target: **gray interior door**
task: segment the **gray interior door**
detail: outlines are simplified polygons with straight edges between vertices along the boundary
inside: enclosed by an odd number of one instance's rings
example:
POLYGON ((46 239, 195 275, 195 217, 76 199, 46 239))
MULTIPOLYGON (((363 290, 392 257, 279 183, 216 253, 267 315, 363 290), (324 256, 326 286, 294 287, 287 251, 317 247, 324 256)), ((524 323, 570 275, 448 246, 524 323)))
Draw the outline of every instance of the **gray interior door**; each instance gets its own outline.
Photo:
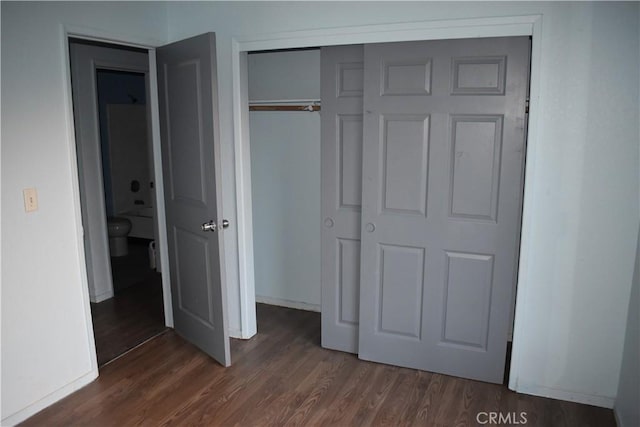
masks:
POLYGON ((181 335, 225 366, 231 365, 226 316, 222 239, 220 191, 220 155, 217 105, 215 35, 209 33, 161 47, 157 51, 158 83, 166 214, 172 298, 175 330, 181 335))
POLYGON ((358 353, 358 336, 360 285, 360 234, 362 175, 363 56, 363 45, 321 48, 321 88, 322 110, 321 116, 322 216, 323 220, 321 238, 322 264, 322 347, 354 353, 358 353))
POLYGON ((517 265, 523 184, 525 101, 528 82, 529 39, 516 37, 365 45, 364 121, 361 278, 359 357, 364 359, 497 383, 502 383, 510 315, 517 265))

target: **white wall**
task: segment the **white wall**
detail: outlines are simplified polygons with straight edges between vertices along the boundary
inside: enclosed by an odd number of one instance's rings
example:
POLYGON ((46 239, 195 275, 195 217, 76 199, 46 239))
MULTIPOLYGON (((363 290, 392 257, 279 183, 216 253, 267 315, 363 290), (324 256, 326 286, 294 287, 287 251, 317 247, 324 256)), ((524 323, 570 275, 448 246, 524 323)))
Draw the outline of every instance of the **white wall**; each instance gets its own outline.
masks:
MULTIPOLYGON (((320 114, 316 112, 250 112, 252 199, 254 240, 255 293, 258 301, 300 308, 320 310, 320 270, 320 114)), ((319 50, 261 53, 248 56, 249 100, 264 100, 320 99, 320 55, 319 50)))
POLYGON ((640 409, 639 405, 640 399, 640 234, 639 232, 636 256, 634 280, 632 286, 626 329, 626 334, 619 386, 614 408, 619 427, 625 427, 640 426, 640 409))
POLYGON ((1 2, 1 48, 2 214, 2 320, 1 353, 2 425, 14 424, 96 377, 95 352, 89 314, 85 312, 88 297, 82 245, 75 151, 70 103, 69 81, 64 26, 154 45, 163 44, 166 38, 167 22, 165 5, 155 3, 27 3, 1 2), (24 211, 21 190, 26 187, 37 187, 39 199, 39 211, 27 215, 24 211))
MULTIPOLYGON (((514 341, 513 384, 517 390, 611 407, 617 390, 639 218, 638 147, 638 3, 549 3, 529 2, 465 3, 409 2, 336 3, 332 2, 264 3, 182 3, 169 5, 169 39, 176 40, 207 31, 216 31, 222 148, 225 216, 236 219, 233 140, 232 65, 232 38, 300 30, 385 23, 542 14, 539 97, 533 105, 538 111, 537 135, 529 154, 527 192, 525 249, 526 263, 522 265, 514 341)), ((230 325, 240 325, 238 276, 237 241, 228 233, 226 265, 229 284, 230 325)))
POLYGON ((320 99, 320 49, 307 50, 281 51, 250 54, 248 58, 248 91, 250 101, 271 100, 320 99))
POLYGON ((320 257, 320 117, 318 112, 252 112, 250 116, 251 132, 251 160, 254 243, 255 291, 257 301, 320 311, 320 257))

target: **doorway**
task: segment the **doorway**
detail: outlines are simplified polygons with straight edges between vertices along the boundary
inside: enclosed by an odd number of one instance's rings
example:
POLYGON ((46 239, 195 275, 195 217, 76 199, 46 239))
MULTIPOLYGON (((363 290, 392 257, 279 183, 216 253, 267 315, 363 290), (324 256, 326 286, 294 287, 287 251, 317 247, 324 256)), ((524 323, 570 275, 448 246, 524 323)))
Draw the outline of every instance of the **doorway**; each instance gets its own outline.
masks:
POLYGON ((80 190, 92 318, 98 366, 103 365, 165 330, 162 284, 157 246, 158 225, 153 170, 153 152, 151 144, 148 100, 149 88, 148 53, 144 50, 74 39, 70 39, 71 72, 80 190))

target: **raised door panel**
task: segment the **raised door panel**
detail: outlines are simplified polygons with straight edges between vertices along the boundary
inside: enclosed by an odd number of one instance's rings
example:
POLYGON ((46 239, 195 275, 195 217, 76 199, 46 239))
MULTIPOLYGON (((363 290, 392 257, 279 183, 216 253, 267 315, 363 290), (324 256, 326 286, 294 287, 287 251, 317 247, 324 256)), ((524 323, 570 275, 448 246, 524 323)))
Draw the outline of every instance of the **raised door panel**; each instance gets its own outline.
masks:
POLYGON ((429 145, 429 118, 424 116, 413 116, 387 115, 382 118, 383 123, 382 135, 379 137, 382 143, 383 180, 382 189, 382 202, 383 210, 415 214, 426 215, 429 145))
POLYGON ((343 239, 339 238, 338 240, 338 287, 339 291, 337 295, 338 299, 337 304, 339 308, 339 317, 338 322, 351 325, 357 325, 359 321, 359 298, 360 276, 360 241, 352 239, 343 239))
POLYGON ((457 95, 504 95, 505 91, 506 56, 493 57, 481 56, 474 56, 463 58, 453 58, 452 94, 457 95))
MULTIPOLYGON (((349 51, 354 51, 353 58, 358 60, 351 63, 349 58, 336 58, 335 63, 336 74, 335 78, 337 90, 336 97, 341 98, 351 97, 362 98, 363 94, 363 65, 359 53, 355 51, 353 47, 335 48, 343 50, 342 55, 349 55, 349 51)), ((328 51, 334 48, 325 48, 326 56, 332 53, 328 51)))
POLYGON ((421 340, 422 316, 422 299, 424 279, 424 249, 411 247, 391 245, 379 245, 379 273, 380 281, 378 295, 378 332, 421 340))
POLYGON ((384 96, 395 95, 429 95, 431 92, 431 63, 430 59, 416 59, 414 60, 404 60, 388 61, 384 63, 381 94, 384 96))
POLYGON ((502 132, 502 116, 453 116, 451 128, 452 141, 450 189, 451 187, 450 214, 454 217, 469 218, 496 221, 497 213, 502 132))
POLYGON ((489 320, 493 282, 493 256, 487 255, 464 253, 446 252, 445 282, 443 326, 442 330, 441 343, 482 351, 487 351, 489 320))
POLYGON ((176 258, 175 264, 177 281, 176 286, 178 293, 179 309, 196 320, 205 324, 210 327, 215 328, 213 316, 213 304, 211 292, 207 284, 212 281, 211 274, 207 264, 210 257, 209 241, 202 236, 174 226, 173 241, 176 248, 175 252, 176 258))
POLYGON ((337 149, 337 153, 339 157, 339 170, 338 183, 339 205, 340 208, 354 209, 359 211, 361 206, 362 176, 362 114, 356 114, 354 115, 338 115, 337 118, 339 122, 338 126, 337 149))
POLYGON ((170 186, 172 199, 182 199, 206 205, 205 182, 206 178, 204 161, 205 157, 202 117, 202 99, 203 91, 200 73, 200 60, 191 60, 179 64, 164 64, 164 89, 167 99, 165 116, 168 130, 167 141, 169 148, 170 186))

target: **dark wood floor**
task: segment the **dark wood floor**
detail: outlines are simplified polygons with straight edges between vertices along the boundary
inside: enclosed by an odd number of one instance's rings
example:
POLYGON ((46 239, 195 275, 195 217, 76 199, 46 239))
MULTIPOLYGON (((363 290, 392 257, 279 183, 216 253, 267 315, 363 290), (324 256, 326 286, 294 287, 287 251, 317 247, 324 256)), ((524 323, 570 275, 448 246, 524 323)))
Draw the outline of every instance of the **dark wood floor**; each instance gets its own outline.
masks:
POLYGON ((450 426, 477 426, 477 412, 526 413, 527 426, 615 426, 612 410, 513 393, 503 386, 361 361, 349 354, 322 349, 320 345, 320 314, 258 304, 258 334, 248 341, 232 340, 232 366, 225 369, 171 331, 163 334, 105 366, 96 381, 26 421, 25 426, 65 426, 198 425, 217 426, 310 425, 349 426, 385 425, 450 426))
POLYGON ((101 366, 154 336, 164 331, 165 327, 161 278, 160 274, 150 269, 149 265, 146 242, 139 244, 134 243, 130 245, 128 256, 112 258, 112 268, 115 296, 103 302, 91 304, 91 308, 98 363, 101 366))
POLYGON ((97 304, 91 304, 92 317, 98 365, 101 366, 131 349, 165 330, 165 325, 160 274, 155 273, 146 279, 121 291, 117 291, 114 297, 110 299, 97 304))

